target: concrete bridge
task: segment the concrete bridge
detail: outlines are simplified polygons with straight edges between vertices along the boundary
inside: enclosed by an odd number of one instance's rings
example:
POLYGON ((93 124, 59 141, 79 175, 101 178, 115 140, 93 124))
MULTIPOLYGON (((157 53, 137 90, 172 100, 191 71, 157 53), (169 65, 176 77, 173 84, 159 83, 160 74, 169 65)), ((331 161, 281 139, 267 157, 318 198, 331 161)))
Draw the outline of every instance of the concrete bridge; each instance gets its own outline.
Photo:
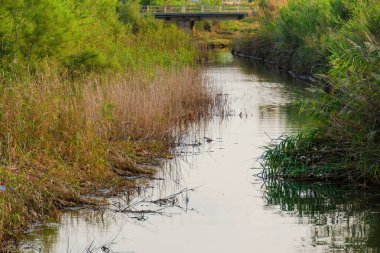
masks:
POLYGON ((161 19, 167 21, 172 21, 176 22, 177 26, 186 30, 192 31, 194 26, 195 21, 212 20, 238 20, 242 19, 247 16, 252 15, 256 15, 258 9, 257 5, 249 4, 244 5, 238 4, 207 5, 178 5, 156 6, 142 6, 140 12, 149 15, 153 15, 157 19, 161 19))

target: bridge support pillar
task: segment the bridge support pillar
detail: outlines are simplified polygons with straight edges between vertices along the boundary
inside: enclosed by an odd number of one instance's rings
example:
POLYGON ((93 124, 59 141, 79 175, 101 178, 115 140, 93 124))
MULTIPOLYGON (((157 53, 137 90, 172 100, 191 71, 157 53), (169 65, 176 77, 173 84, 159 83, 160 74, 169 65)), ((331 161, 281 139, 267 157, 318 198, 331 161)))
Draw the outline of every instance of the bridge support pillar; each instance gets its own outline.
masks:
POLYGON ((195 21, 193 20, 178 20, 176 21, 177 27, 178 27, 188 32, 193 32, 194 29, 194 25, 195 21))

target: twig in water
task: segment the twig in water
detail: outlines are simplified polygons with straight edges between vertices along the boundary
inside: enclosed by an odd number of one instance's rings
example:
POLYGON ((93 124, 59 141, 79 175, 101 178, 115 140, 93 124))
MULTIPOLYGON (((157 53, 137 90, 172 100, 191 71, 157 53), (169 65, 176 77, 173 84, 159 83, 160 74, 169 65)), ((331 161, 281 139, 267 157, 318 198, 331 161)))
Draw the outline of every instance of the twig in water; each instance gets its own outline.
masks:
POLYGON ((177 207, 183 210, 187 210, 188 198, 187 194, 185 198, 186 205, 186 209, 182 208, 178 203, 179 202, 177 198, 177 196, 190 191, 193 191, 199 187, 194 187, 196 188, 190 188, 192 189, 185 188, 178 192, 170 195, 166 197, 153 200, 150 201, 144 200, 137 201, 127 206, 122 208, 117 208, 116 212, 126 213, 139 214, 141 215, 136 217, 137 216, 131 217, 140 220, 146 220, 145 216, 143 215, 148 214, 156 214, 165 215, 165 212, 162 211, 166 209, 166 208, 171 207, 177 207), (155 210, 136 210, 135 207, 140 204, 144 204, 142 203, 151 203, 156 205, 162 207, 162 208, 155 210))

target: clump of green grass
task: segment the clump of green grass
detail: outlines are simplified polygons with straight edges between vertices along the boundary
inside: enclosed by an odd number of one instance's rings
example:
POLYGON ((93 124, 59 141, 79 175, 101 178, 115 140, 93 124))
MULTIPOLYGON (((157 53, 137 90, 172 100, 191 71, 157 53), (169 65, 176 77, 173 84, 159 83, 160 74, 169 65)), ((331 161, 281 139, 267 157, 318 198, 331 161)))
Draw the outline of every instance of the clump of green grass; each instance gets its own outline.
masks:
POLYGON ((330 35, 329 48, 330 53, 327 59, 329 67, 323 78, 329 82, 330 92, 317 91, 314 98, 304 104, 304 108, 314 117, 315 121, 311 127, 302 130, 296 135, 284 137, 274 145, 268 147, 264 155, 264 164, 267 169, 267 173, 271 175, 300 178, 305 177, 341 179, 351 182, 370 183, 380 184, 380 113, 380 80, 379 76, 380 62, 380 3, 371 3, 371 8, 365 5, 361 6, 355 10, 345 24, 335 33, 330 35))

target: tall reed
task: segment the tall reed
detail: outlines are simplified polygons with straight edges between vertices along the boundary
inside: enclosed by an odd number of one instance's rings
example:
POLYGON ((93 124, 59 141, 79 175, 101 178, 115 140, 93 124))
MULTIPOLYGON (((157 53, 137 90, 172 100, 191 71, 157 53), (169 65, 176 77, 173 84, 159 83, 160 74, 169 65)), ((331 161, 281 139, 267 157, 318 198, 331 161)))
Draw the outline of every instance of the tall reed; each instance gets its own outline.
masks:
POLYGON ((131 175, 138 173, 152 173, 148 170, 137 166, 141 159, 154 157, 168 152, 168 148, 185 129, 183 126, 206 115, 216 103, 213 99, 213 88, 208 85, 200 71, 189 68, 178 70, 165 70, 157 68, 153 77, 136 73, 109 75, 91 74, 73 81, 69 78, 64 78, 53 70, 37 75, 34 81, 3 85, 0 97, 1 112, 0 117, 0 148, 1 152, 0 181, 7 189, 0 192, 0 241, 16 237, 31 220, 37 220, 57 213, 58 207, 74 205, 88 201, 80 195, 95 190, 100 187, 115 187, 131 184, 126 180, 122 180, 116 174, 131 175))
MULTIPOLYGON (((269 175, 302 178, 332 179, 342 181, 365 184, 369 183, 380 184, 380 124, 380 80, 379 76, 380 62, 380 2, 370 2, 366 3, 358 3, 356 7, 340 26, 340 29, 330 34, 322 47, 329 49, 329 54, 323 60, 328 63, 328 68, 323 72, 318 72, 328 83, 330 88, 327 93, 317 88, 313 99, 305 99, 303 109, 309 112, 316 121, 309 127, 292 136, 285 136, 275 143, 268 147, 264 155, 264 164, 269 175)), ((293 20, 301 17, 294 16, 293 20)), ((331 1, 335 4, 340 1, 331 1)), ((310 51, 316 52, 317 48, 310 51)))

